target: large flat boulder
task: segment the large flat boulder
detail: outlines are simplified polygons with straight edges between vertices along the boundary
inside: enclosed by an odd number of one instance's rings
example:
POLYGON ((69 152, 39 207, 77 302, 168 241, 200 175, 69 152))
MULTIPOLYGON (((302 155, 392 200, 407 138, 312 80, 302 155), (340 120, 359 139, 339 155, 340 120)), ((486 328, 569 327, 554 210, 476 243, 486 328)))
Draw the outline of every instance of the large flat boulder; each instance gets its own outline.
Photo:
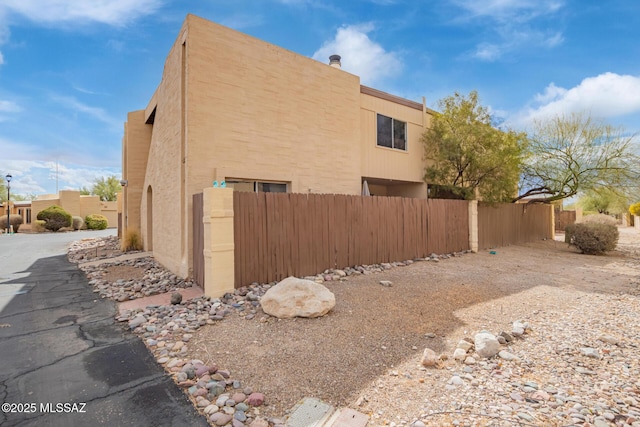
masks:
POLYGON ((261 305, 264 312, 272 316, 279 318, 307 317, 311 318, 323 316, 329 312, 335 305, 335 295, 324 286, 309 280, 301 279, 293 277, 288 277, 269 289, 260 300, 261 305))

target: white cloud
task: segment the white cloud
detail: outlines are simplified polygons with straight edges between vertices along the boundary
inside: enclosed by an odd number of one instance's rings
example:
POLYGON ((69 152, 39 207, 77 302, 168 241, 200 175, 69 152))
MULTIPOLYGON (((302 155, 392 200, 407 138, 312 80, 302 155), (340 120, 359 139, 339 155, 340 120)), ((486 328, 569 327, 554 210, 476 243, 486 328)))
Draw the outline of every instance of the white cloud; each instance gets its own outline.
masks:
POLYGON ((63 107, 72 110, 72 111, 90 116, 108 125, 116 127, 120 127, 122 122, 110 116, 104 109, 87 105, 70 96, 52 95, 51 99, 63 107))
POLYGON ((0 160, 0 173, 11 173, 13 177, 11 184, 12 190, 16 194, 26 194, 30 193, 41 194, 56 193, 56 182, 58 190, 67 189, 78 189, 82 187, 91 188, 96 178, 107 177, 113 175, 119 178, 121 174, 119 169, 98 167, 94 168, 52 161, 10 160, 0 160))
POLYGON ((536 120, 574 112, 586 112, 597 118, 609 118, 620 117, 635 113, 640 113, 640 76, 622 75, 609 72, 593 77, 585 78, 581 83, 570 89, 559 87, 552 83, 547 86, 542 93, 536 95, 531 105, 520 112, 510 121, 513 125, 525 126, 536 120))
POLYGON ((513 22, 514 20, 520 22, 526 22, 539 16, 557 12, 563 5, 565 1, 555 0, 453 0, 454 4, 467 11, 470 17, 489 17, 499 21, 506 21, 513 22))
POLYGON ((261 25, 264 23, 264 19, 261 15, 257 14, 246 14, 242 13, 230 16, 221 21, 221 24, 234 29, 239 30, 247 28, 256 27, 261 25))
POLYGON ((346 26, 338 29, 335 38, 326 42, 313 54, 313 58, 327 64, 330 55, 337 54, 342 57, 341 63, 344 70, 359 76, 363 84, 372 85, 386 78, 394 76, 402 70, 402 63, 397 53, 387 51, 379 44, 371 40, 368 35, 374 28, 373 24, 367 24, 346 26))
POLYGON ((17 104, 12 101, 4 100, 0 100, 0 123, 9 120, 5 113, 19 113, 23 109, 17 104))
POLYGON ((534 46, 548 48, 556 47, 564 42, 564 38, 561 32, 549 28, 551 24, 548 18, 558 13, 565 3, 558 0, 453 0, 451 1, 465 12, 455 20, 466 25, 471 21, 487 27, 494 40, 480 42, 468 56, 485 61, 495 61, 507 54, 526 47, 534 46), (542 27, 536 24, 544 19, 542 27))
POLYGON ((495 44, 485 43, 481 43, 477 48, 473 56, 479 59, 487 61, 493 61, 501 57, 506 46, 500 46, 495 44))
POLYGON ((21 107, 20 107, 15 103, 11 101, 4 100, 0 100, 0 113, 9 113, 18 112, 22 111, 21 107))
POLYGON ((97 22, 115 26, 125 25, 141 16, 154 13, 162 4, 164 0, 38 0, 3 0, 0 12, 20 15, 34 22, 46 24, 56 24, 97 22))

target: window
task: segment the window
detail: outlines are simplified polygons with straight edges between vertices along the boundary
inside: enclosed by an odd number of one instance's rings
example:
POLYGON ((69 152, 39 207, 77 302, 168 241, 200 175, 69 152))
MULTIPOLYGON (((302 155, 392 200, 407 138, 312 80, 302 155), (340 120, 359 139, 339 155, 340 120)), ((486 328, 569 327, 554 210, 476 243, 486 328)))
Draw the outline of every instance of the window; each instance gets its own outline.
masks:
POLYGON ((287 183, 253 181, 251 180, 245 180, 227 179, 226 182, 228 186, 234 189, 234 191, 257 192, 270 192, 287 193, 287 183))
POLYGON ((406 151, 407 150, 406 137, 406 122, 401 121, 379 114, 377 116, 377 145, 379 146, 406 151))

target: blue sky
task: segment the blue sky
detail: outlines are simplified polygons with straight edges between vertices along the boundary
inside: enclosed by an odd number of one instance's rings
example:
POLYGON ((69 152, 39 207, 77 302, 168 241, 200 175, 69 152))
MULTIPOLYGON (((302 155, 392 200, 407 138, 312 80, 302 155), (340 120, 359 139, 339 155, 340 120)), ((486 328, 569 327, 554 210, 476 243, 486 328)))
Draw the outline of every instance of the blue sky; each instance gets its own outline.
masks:
POLYGON ((341 54, 343 69, 360 76, 363 84, 420 102, 425 95, 429 107, 437 109, 437 100, 452 93, 478 90, 483 104, 512 128, 524 129, 533 119, 581 110, 637 133, 640 127, 640 2, 627 0, 349 0, 2 0, 0 4, 0 172, 13 174, 12 192, 40 194, 88 186, 99 176, 120 175, 122 126, 128 111, 144 108, 160 81, 164 61, 187 13, 195 14, 326 63, 330 54, 341 54))

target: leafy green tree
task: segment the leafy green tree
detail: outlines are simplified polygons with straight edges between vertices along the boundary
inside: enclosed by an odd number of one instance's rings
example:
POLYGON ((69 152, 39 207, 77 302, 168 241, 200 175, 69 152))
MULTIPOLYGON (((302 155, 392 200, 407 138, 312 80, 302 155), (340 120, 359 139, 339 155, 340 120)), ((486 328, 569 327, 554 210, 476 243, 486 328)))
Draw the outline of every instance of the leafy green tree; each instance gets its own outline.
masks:
POLYGON ((474 199, 478 195, 481 200, 489 202, 511 201, 516 194, 523 152, 526 145, 526 135, 509 130, 503 131, 492 126, 492 118, 486 107, 481 106, 477 92, 473 90, 467 97, 457 93, 439 100, 440 112, 434 116, 430 127, 422 136, 425 152, 425 158, 428 162, 424 178, 428 184, 434 184, 445 191, 451 192, 466 199, 474 199))
POLYGON ((12 199, 15 201, 32 201, 36 199, 37 195, 33 193, 29 193, 25 194, 19 194, 13 195, 12 193, 12 199))
POLYGON ((2 173, 0 177, 0 203, 6 202, 7 198, 7 190, 5 178, 6 173, 2 173))
POLYGON ((640 216, 640 202, 639 202, 630 206, 629 211, 632 215, 636 216, 640 216))
MULTIPOLYGON (((120 183, 116 176, 111 176, 105 179, 104 177, 95 179, 94 183, 90 192, 90 194, 99 196, 102 201, 116 201, 116 194, 122 190, 120 183)), ((83 195, 83 191, 87 192, 87 189, 83 187, 80 191, 83 195)))
POLYGON ((613 189, 605 187, 587 190, 579 201, 580 206, 586 211, 596 211, 602 214, 620 214, 625 213, 629 204, 627 196, 613 189))
POLYGON ((633 135, 629 136, 621 129, 593 119, 589 115, 577 113, 566 116, 560 116, 534 123, 534 130, 529 140, 528 155, 523 166, 520 184, 520 193, 515 201, 525 198, 534 202, 549 202, 574 196, 579 193, 606 187, 620 191, 636 186, 640 179, 640 160, 633 144, 633 135))
POLYGON ((84 186, 79 189, 80 193, 80 195, 92 195, 91 190, 84 186))

